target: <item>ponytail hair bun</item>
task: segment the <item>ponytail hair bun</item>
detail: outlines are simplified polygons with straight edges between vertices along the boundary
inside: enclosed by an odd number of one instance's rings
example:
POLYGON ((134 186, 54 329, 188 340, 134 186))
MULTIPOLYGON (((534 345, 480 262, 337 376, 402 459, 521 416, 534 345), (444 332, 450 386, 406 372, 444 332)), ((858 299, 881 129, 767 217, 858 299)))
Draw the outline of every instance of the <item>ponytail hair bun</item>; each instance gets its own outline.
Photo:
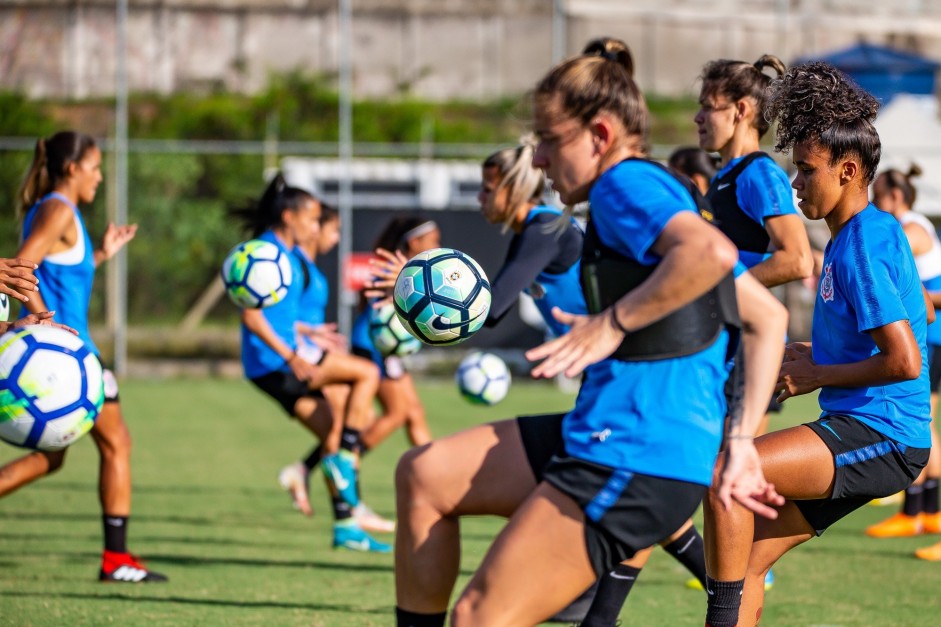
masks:
POLYGON ((597 56, 616 63, 622 67, 627 73, 629 77, 633 78, 634 74, 634 64, 632 55, 629 48, 626 43, 621 40, 609 37, 602 37, 591 41, 583 48, 582 56, 597 56))

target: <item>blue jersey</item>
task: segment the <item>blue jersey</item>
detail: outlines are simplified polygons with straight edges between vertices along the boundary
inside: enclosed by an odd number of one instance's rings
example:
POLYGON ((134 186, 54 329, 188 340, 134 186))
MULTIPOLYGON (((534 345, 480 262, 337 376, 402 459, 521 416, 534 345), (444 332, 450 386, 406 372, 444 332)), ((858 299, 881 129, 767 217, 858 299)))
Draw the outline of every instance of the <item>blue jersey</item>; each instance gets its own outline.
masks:
MULTIPOLYGON (((933 347, 941 346, 941 318, 940 314, 934 322, 928 325, 927 336, 927 343, 933 347)), ((924 287, 929 291, 941 291, 941 275, 935 277, 923 282, 924 287)))
MULTIPOLYGON (((736 186, 736 199, 739 207, 746 216, 764 228, 767 218, 784 215, 798 215, 794 205, 789 180, 785 171, 769 158, 757 158, 747 165, 735 180, 736 186)), ((740 250, 740 260, 749 269, 770 257, 770 252, 762 253, 740 250)), ((745 155, 731 161, 717 173, 715 179, 719 179, 749 155, 745 155)))
MULTIPOLYGON (((729 370, 727 363, 728 333, 723 331, 713 344, 700 352, 685 357, 648 361, 623 361, 610 358, 587 367, 575 407, 564 419, 563 427, 566 451, 569 455, 618 469, 707 485, 711 483, 713 467, 721 439, 726 404, 723 389, 729 370)), ((603 244, 620 254, 644 265, 655 265, 661 258, 650 249, 668 222, 680 212, 697 212, 697 207, 688 191, 662 167, 640 160, 628 160, 606 171, 594 184, 590 193, 591 219, 603 244)))
MULTIPOLYGON (((95 271, 94 251, 92 243, 78 208, 68 199, 61 194, 53 192, 45 196, 30 208, 24 220, 22 238, 24 242, 29 238, 40 206, 49 199, 56 199, 72 207, 78 237, 75 245, 69 250, 47 255, 34 272, 39 282, 39 289, 48 311, 55 311, 55 321, 73 328, 78 332, 80 337, 95 354, 99 352, 90 335, 88 321, 88 313, 95 271)), ((22 306, 20 316, 25 317, 30 312, 22 306)))
MULTIPOLYGON (((270 229, 257 238, 277 245, 283 254, 290 260, 293 279, 283 300, 276 304, 260 310, 277 336, 293 349, 297 348, 295 325, 299 314, 304 272, 299 257, 288 250, 284 244, 270 229)), ((241 357, 244 371, 247 378, 253 379, 272 372, 291 370, 285 360, 272 349, 259 337, 250 331, 243 323, 241 330, 241 357)))
MULTIPOLYGON (((301 248, 297 247, 294 252, 300 262, 307 271, 302 276, 305 284, 299 300, 299 313, 298 322, 313 326, 318 326, 324 324, 326 320, 326 309, 329 293, 329 287, 326 276, 320 270, 314 261, 301 248)), ((298 343, 302 345, 316 345, 308 336, 298 333, 298 343)))
POLYGON ((896 441, 909 446, 923 448, 930 447, 929 424, 930 420, 925 302, 910 247, 897 220, 871 205, 849 220, 834 240, 829 242, 824 253, 823 270, 814 309, 812 333, 812 352, 814 361, 820 364, 844 364, 862 361, 879 352, 869 331, 903 319, 908 321, 922 353, 922 371, 916 380, 860 387, 823 387, 818 394, 822 415, 846 413, 896 441))

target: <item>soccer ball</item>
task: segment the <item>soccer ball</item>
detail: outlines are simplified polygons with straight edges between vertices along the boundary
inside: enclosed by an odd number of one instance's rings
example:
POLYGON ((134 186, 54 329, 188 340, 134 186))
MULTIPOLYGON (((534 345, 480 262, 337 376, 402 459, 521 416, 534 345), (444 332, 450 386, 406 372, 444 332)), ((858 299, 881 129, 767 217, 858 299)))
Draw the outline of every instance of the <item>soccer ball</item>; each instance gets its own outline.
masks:
POLYGON ((387 304, 378 309, 370 308, 369 315, 369 335, 376 349, 384 356, 396 355, 402 356, 414 353, 421 347, 421 342, 407 331, 395 313, 394 305, 387 304))
POLYGON ((0 293, 0 321, 8 321, 10 314, 10 300, 7 294, 0 293))
POLYGON ((292 272, 290 260, 275 243, 254 239, 242 243, 233 248, 226 257, 222 266, 221 275, 228 295, 235 304, 243 308, 264 308, 280 302, 286 295, 292 280, 292 272))
POLYGON ((90 430, 102 407, 104 400, 102 369, 97 358, 78 337, 67 331, 55 327, 34 325, 12 330, 0 336, 0 438, 16 446, 49 451, 65 448, 90 430))
POLYGON ((490 284, 480 266, 470 257, 459 251, 447 248, 437 248, 418 254, 406 263, 396 280, 393 293, 393 300, 396 313, 407 330, 424 343, 434 345, 446 345, 459 343, 469 338, 482 327, 489 311, 491 299, 490 284))
POLYGON ((460 392, 464 398, 474 403, 490 405, 496 404, 506 396, 511 380, 510 372, 502 359, 493 354, 476 351, 466 356, 461 362, 456 373, 456 381, 460 392))

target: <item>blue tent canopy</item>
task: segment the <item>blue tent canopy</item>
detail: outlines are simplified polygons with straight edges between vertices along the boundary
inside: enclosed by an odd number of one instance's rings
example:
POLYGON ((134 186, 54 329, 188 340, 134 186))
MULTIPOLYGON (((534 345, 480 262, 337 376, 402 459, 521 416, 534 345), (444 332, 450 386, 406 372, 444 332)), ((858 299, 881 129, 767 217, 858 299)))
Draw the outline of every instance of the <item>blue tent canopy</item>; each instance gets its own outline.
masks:
POLYGON ((809 56, 798 59, 795 63, 800 63, 817 60, 828 62, 852 77, 862 88, 867 90, 884 104, 888 103, 895 95, 901 93, 931 95, 935 93, 936 75, 941 63, 904 51, 882 46, 861 43, 854 46, 827 54, 809 56))

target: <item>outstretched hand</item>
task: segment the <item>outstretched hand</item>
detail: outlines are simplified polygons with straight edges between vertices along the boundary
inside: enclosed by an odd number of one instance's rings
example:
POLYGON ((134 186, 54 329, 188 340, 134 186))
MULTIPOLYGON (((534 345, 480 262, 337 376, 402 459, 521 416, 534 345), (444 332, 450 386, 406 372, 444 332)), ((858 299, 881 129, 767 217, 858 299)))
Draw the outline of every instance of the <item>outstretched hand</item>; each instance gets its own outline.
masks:
POLYGON ((771 506, 780 506, 784 504, 785 499, 775 491, 773 484, 768 483, 764 477, 759 456, 752 439, 744 440, 730 440, 721 472, 718 488, 718 497, 726 510, 731 509, 733 500, 738 502, 743 506, 754 513, 770 519, 776 519, 779 513, 771 506))
POLYGON ((551 378, 562 372, 568 377, 575 377, 587 367, 608 357, 615 351, 625 337, 625 333, 615 327, 611 318, 610 309, 595 315, 580 315, 563 312, 558 308, 553 308, 552 313, 556 320, 571 327, 567 333, 526 352, 525 357, 531 361, 545 360, 531 371, 534 378, 551 378))
POLYGON ((378 257, 370 260, 370 272, 374 279, 367 282, 364 294, 368 299, 377 299, 372 304, 372 308, 379 308, 391 302, 392 293, 397 277, 408 261, 401 251, 392 252, 378 247, 375 252, 378 257))
POLYGON ((78 331, 68 326, 55 322, 53 319, 55 311, 47 311, 45 312, 33 313, 11 322, 0 323, 0 332, 5 332, 12 329, 19 329, 28 326, 36 325, 49 326, 59 328, 78 336, 78 331))
POLYGON ((38 265, 32 261, 22 258, 4 259, 0 258, 0 293, 4 293, 21 302, 29 302, 29 293, 37 290, 38 281, 34 273, 38 265))
POLYGON ((112 258, 122 248, 135 237, 137 229, 137 224, 117 226, 113 223, 109 223, 102 240, 101 251, 105 260, 112 258))

